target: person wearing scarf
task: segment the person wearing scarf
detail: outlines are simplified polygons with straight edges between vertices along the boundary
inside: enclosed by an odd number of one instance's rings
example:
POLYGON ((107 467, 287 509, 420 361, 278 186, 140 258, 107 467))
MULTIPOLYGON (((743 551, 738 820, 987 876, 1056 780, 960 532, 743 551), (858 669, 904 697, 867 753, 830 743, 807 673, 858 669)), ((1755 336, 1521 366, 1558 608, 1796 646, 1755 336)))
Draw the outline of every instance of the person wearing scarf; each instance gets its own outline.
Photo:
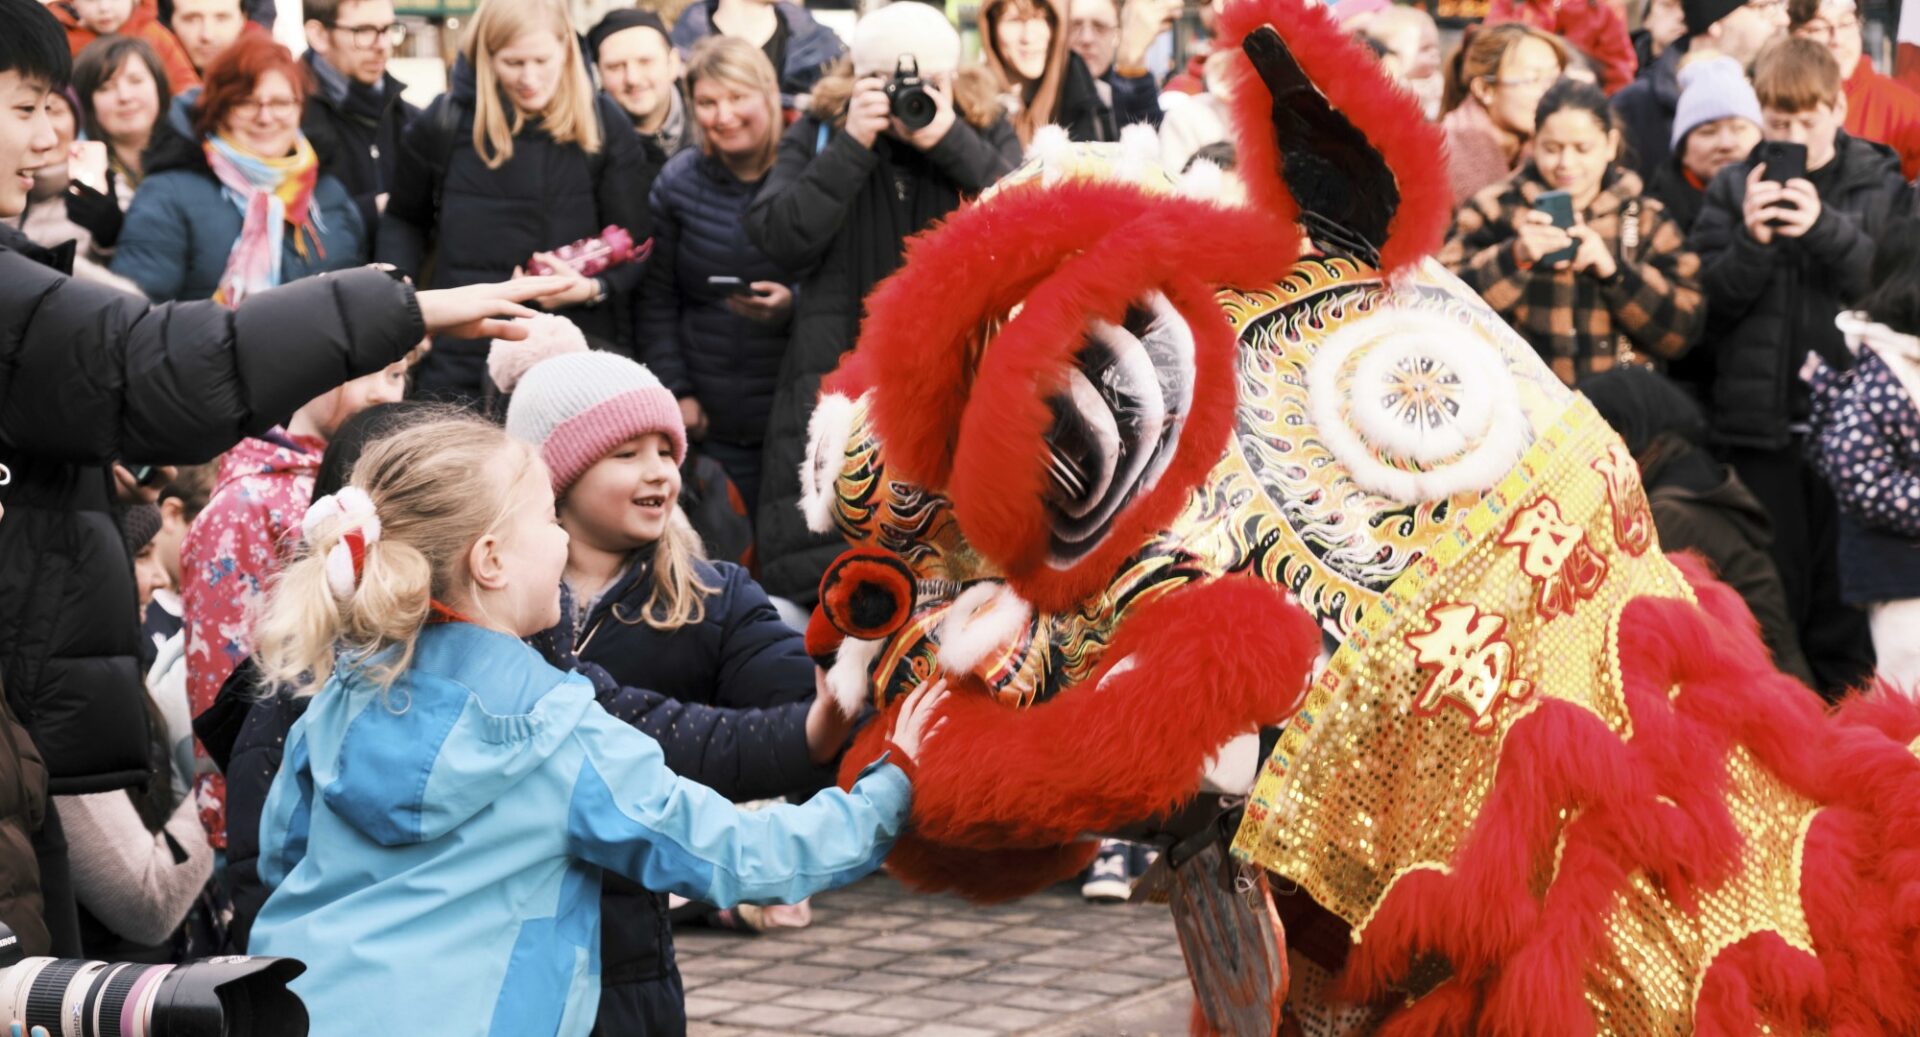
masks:
POLYGON ((1073 141, 1114 141, 1118 139, 1112 110, 1102 102, 1093 75, 1083 59, 1070 49, 1065 20, 1055 0, 988 0, 978 8, 983 63, 999 80, 1023 148, 1031 144, 1034 132, 1044 125, 1061 125, 1073 141))
POLYGON ((309 79, 305 68, 281 45, 250 37, 237 42, 208 68, 205 89, 193 103, 180 107, 159 131, 147 157, 147 176, 130 207, 113 265, 114 271, 138 284, 155 301, 210 298, 233 307, 254 293, 313 274, 365 264, 370 248, 363 217, 342 184, 320 172, 320 158, 299 127, 309 79), (191 126, 182 125, 182 115, 191 113, 191 126))

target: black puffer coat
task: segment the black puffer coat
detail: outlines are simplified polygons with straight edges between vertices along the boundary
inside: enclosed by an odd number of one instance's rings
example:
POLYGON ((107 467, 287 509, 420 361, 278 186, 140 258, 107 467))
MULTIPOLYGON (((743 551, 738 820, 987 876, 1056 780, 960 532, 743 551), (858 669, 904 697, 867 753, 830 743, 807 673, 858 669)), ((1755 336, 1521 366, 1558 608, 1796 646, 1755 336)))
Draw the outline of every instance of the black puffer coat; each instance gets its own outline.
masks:
POLYGON ((1809 351, 1819 352, 1836 370, 1851 367, 1851 357, 1833 320, 1869 289, 1875 229, 1883 225, 1905 193, 1897 155, 1889 147, 1839 134, 1833 161, 1808 175, 1821 196, 1822 212, 1812 228, 1798 240, 1778 237, 1764 246, 1749 236, 1742 217, 1747 180, 1756 157, 1723 168, 1713 179, 1687 245, 1702 258, 1701 283, 1708 301, 1709 321, 1704 346, 1713 352, 1713 380, 1708 408, 1714 440, 1725 445, 1766 450, 1785 448, 1791 441, 1791 427, 1809 414, 1808 393, 1797 372, 1809 351))
POLYGON ((677 397, 696 396, 707 414, 712 437, 734 444, 759 445, 764 437, 788 337, 786 325, 769 325, 740 316, 725 306, 730 289, 709 285, 710 276, 739 277, 743 282, 784 280, 779 269, 748 238, 742 221, 759 185, 743 183, 714 158, 689 147, 669 160, 653 186, 649 204, 655 225, 655 246, 641 295, 636 324, 642 359, 677 397))
POLYGON ((376 270, 358 269, 313 277, 260 294, 233 312, 210 302, 151 306, 144 300, 98 284, 70 279, 41 261, 46 255, 10 230, 0 230, 0 461, 12 467, 13 481, 0 492, 7 513, 0 525, 0 661, 9 702, 45 757, 55 795, 108 791, 144 781, 148 772, 145 693, 136 660, 140 636, 132 566, 114 514, 109 463, 202 463, 244 437, 265 431, 326 389, 394 362, 418 342, 424 330, 412 290, 376 270))
MULTIPOLYGON (((643 186, 645 153, 628 116, 605 94, 594 94, 604 139, 602 155, 592 158, 576 145, 557 143, 531 120, 514 139, 513 157, 497 169, 488 169, 472 142, 477 84, 470 64, 457 62, 450 91, 438 98, 409 126, 376 242, 375 258, 416 276, 432 250, 437 256, 429 287, 444 288, 505 280, 536 253, 598 235, 608 224, 624 227, 638 244, 652 234, 643 186)), ((599 304, 569 308, 564 313, 598 344, 632 355, 632 334, 626 310, 642 276, 642 265, 631 262, 602 274, 609 296, 599 304)), ((442 339, 415 370, 416 385, 430 392, 477 396, 484 384, 486 341, 442 339)))
POLYGON ((886 137, 866 149, 818 112, 799 119, 782 138, 776 163, 746 217, 747 233, 759 248, 792 274, 800 275, 790 342, 767 430, 756 524, 756 548, 762 583, 768 593, 811 605, 825 567, 847 546, 837 535, 812 534, 801 517, 798 469, 804 456, 808 426, 822 379, 855 344, 864 299, 880 279, 897 267, 906 237, 930 227, 938 212, 894 237, 865 218, 875 210, 876 171, 884 148, 910 192, 957 191, 960 197, 973 197, 1018 165, 1022 148, 1010 123, 997 117, 983 129, 961 117, 942 141, 922 155, 886 137), (890 261, 861 272, 859 255, 888 257, 890 261))
MULTIPOLYGON (((643 556, 602 597, 586 621, 576 666, 593 681, 603 708, 659 741, 669 767, 737 801, 788 795, 803 798, 833 782, 832 767, 813 767, 805 743, 805 718, 814 693, 814 669, 798 633, 781 622, 764 593, 740 567, 725 563, 697 563, 700 580, 717 590, 706 598, 704 621, 668 634, 617 616, 638 617, 652 588, 651 563, 643 556)), ((680 987, 664 897, 610 873, 602 879, 602 998, 595 1033, 625 1037, 673 1037, 685 1029, 678 994, 680 987)), ((561 667, 575 662, 565 623, 530 640, 561 667)), ((571 601, 564 601, 562 615, 572 614, 571 601)))

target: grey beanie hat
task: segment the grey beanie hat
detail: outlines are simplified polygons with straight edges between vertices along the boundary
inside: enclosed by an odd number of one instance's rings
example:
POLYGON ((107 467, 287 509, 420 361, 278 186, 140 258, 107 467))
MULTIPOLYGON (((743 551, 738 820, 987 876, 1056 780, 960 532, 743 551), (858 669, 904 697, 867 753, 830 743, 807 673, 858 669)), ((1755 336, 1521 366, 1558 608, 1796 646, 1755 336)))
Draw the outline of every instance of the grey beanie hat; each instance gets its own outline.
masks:
POLYGON ((1701 125, 1730 117, 1744 118, 1758 127, 1764 123, 1757 96, 1737 61, 1731 57, 1719 56, 1694 62, 1681 70, 1678 76, 1682 91, 1675 110, 1670 146, 1677 151, 1689 132, 1701 125))

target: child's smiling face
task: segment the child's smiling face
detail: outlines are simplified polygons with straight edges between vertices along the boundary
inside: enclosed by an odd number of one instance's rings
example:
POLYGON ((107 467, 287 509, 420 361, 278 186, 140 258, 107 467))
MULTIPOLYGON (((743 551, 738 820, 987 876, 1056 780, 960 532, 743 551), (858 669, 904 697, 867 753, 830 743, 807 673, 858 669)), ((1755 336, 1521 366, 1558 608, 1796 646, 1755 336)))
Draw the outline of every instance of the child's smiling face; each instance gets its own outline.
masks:
POLYGON ((674 443, 663 433, 648 433, 622 442, 580 476, 567 491, 560 505, 560 518, 567 531, 588 546, 614 553, 623 553, 657 541, 663 534, 681 488, 681 474, 674 458, 674 443))

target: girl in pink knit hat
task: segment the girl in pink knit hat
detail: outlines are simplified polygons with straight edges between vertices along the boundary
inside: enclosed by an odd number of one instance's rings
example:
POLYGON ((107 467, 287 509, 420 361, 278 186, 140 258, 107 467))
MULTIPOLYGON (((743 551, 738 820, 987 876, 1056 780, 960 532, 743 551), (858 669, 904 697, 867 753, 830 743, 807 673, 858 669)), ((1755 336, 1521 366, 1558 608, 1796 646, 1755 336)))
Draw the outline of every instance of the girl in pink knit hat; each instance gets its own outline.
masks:
MULTIPOLYGON (((507 432, 537 448, 551 472, 560 522, 570 535, 559 625, 529 640, 545 655, 590 677, 608 711, 659 740, 670 768, 739 801, 807 795, 832 783, 832 766, 853 726, 816 690, 819 676, 799 633, 782 621, 760 586, 739 565, 709 560, 679 505, 686 434, 677 400, 644 366, 615 354, 590 350, 565 318, 542 316, 525 342, 496 342, 488 364, 493 380, 510 395, 507 432)), ((670 955, 662 947, 664 898, 620 881, 607 883, 604 975, 616 978, 604 990, 601 1017, 607 1032, 664 1032, 678 1001, 664 993, 679 986, 670 955)), ((804 923, 783 907, 771 918, 757 910, 724 919, 752 926, 804 923)))

